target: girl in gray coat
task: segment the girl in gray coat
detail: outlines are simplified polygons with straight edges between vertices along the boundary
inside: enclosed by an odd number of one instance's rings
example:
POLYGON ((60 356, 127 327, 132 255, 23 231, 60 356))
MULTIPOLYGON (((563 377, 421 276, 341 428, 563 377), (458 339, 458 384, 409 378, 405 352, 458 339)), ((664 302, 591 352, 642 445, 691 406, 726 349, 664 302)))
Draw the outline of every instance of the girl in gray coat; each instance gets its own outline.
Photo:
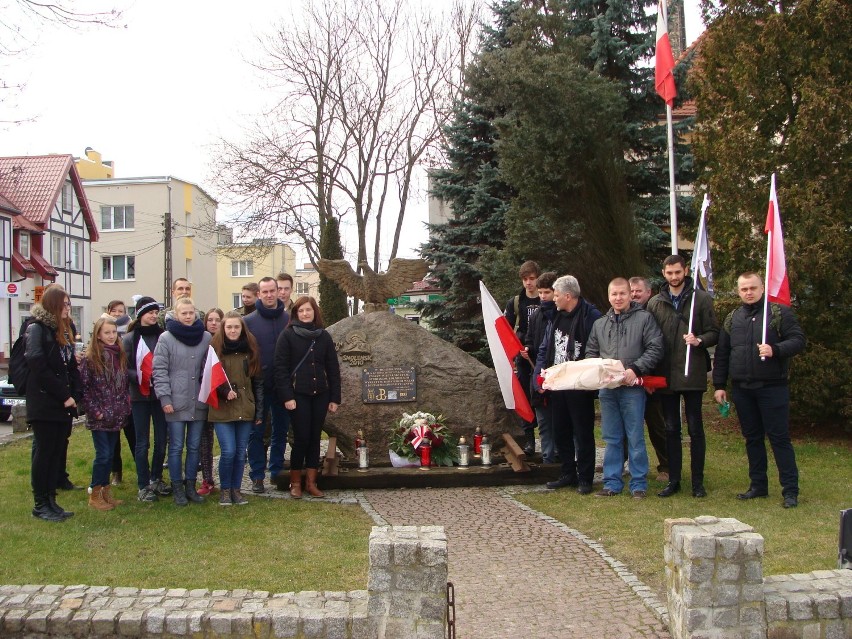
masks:
POLYGON ((199 460, 200 441, 203 427, 207 417, 207 404, 198 401, 201 379, 211 337, 197 316, 194 303, 190 298, 180 298, 174 308, 175 319, 166 319, 166 331, 158 341, 154 353, 152 377, 155 391, 164 411, 169 434, 168 464, 175 503, 179 506, 186 506, 189 500, 199 503, 205 499, 197 493, 195 485, 199 460), (184 446, 186 443, 186 457, 184 469, 181 465, 184 446))

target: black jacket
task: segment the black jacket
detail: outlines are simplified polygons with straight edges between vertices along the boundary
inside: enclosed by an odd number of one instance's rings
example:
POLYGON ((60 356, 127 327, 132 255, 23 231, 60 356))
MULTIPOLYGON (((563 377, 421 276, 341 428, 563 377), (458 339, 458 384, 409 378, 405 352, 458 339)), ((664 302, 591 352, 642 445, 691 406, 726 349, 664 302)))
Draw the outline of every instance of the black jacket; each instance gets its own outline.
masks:
POLYGON ((323 329, 315 341, 298 335, 292 326, 287 327, 279 336, 275 351, 274 365, 275 375, 275 388, 278 400, 282 403, 295 399, 296 394, 314 396, 329 390, 330 402, 341 404, 341 380, 339 363, 333 340, 329 333, 323 329), (293 378, 293 371, 297 366, 294 385, 293 378))
POLYGON ((602 316, 601 312, 584 298, 580 298, 577 307, 570 313, 563 311, 558 311, 552 321, 548 322, 544 331, 543 339, 536 354, 534 371, 532 383, 533 390, 539 390, 537 379, 541 372, 555 363, 557 346, 562 349, 563 361, 577 361, 585 358, 585 351, 589 336, 596 320, 602 316), (569 341, 556 345, 555 334, 559 329, 560 335, 569 341), (573 345, 573 352, 566 351, 573 345), (571 327, 575 328, 572 335, 571 327))
POLYGON ((728 377, 736 384, 746 388, 757 388, 769 385, 782 385, 786 383, 789 369, 789 359, 805 349, 806 343, 804 334, 794 314, 788 307, 774 303, 769 305, 770 315, 765 343, 771 345, 774 356, 761 360, 756 345, 763 343, 764 303, 762 299, 754 304, 743 304, 729 315, 723 323, 715 352, 713 374, 713 385, 718 390, 725 390, 728 377))
POLYGON ((57 342, 56 323, 52 315, 37 305, 32 310, 34 320, 28 326, 26 332, 27 337, 25 356, 30 371, 27 383, 26 396, 27 421, 48 421, 65 422, 78 415, 75 408, 65 408, 64 404, 71 396, 79 403, 81 385, 73 343, 69 346, 62 346, 57 342))

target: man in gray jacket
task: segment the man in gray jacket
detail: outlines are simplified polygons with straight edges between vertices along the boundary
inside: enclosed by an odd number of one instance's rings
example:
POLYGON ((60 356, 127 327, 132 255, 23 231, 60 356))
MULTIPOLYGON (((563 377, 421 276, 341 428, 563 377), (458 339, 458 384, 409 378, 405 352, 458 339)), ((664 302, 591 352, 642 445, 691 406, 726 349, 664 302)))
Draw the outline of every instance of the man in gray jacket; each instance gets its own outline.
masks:
POLYGON ((660 391, 666 423, 666 435, 669 464, 669 483, 658 493, 658 497, 669 497, 680 491, 682 464, 681 419, 681 397, 683 400, 690 439, 692 496, 702 498, 707 494, 703 483, 706 445, 702 414, 702 399, 707 387, 707 375, 710 359, 707 349, 716 345, 719 335, 719 325, 714 311, 712 297, 703 290, 695 289, 684 258, 679 255, 670 255, 663 262, 663 274, 667 283, 661 288, 661 292, 650 300, 647 307, 658 323, 664 338, 665 352, 659 372, 667 378, 667 388, 660 391), (689 353, 689 369, 685 368, 689 353))
POLYGON ((630 287, 627 278, 615 278, 608 285, 608 295, 611 309, 594 323, 586 348, 585 358, 599 357, 620 360, 625 369, 623 385, 613 389, 601 389, 599 393, 601 412, 602 436, 606 444, 603 463, 604 487, 595 496, 614 496, 620 494, 624 486, 622 476, 624 439, 627 438, 631 493, 635 499, 643 499, 647 493, 648 454, 645 445, 643 424, 646 395, 644 388, 638 384, 638 377, 651 373, 663 356, 663 337, 652 315, 630 299, 630 287))

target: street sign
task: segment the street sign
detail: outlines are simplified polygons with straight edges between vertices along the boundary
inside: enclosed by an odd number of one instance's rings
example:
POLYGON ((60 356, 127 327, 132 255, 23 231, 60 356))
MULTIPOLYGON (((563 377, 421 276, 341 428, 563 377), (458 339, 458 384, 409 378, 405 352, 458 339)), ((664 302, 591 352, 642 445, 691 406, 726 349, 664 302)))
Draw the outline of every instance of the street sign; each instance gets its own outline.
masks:
POLYGON ((17 283, 13 282, 2 282, 0 285, 0 298, 15 298, 19 296, 19 288, 17 283))

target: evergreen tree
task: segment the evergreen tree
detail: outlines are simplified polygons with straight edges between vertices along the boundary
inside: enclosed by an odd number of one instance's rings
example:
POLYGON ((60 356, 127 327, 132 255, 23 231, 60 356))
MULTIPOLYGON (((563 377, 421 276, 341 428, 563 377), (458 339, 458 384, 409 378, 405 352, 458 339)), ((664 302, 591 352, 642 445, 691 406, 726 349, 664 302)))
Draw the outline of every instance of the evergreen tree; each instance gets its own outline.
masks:
MULTIPOLYGON (((319 287, 320 305, 325 325, 329 326, 348 316, 347 297, 344 291, 340 289, 338 285, 321 274, 319 287)), ((322 228, 319 249, 321 258, 332 259, 343 259, 343 253, 338 222, 334 216, 330 216, 322 228)))
POLYGON ((711 21, 691 75, 698 105, 695 154, 712 201, 708 226, 713 241, 721 247, 713 255, 719 288, 734 288, 736 275, 747 270, 761 272, 765 269, 766 239, 763 232, 767 210, 770 176, 775 171, 793 306, 809 341, 807 352, 794 358, 790 374, 792 412, 800 421, 848 424, 852 409, 852 375, 847 364, 852 356, 852 308, 841 289, 852 271, 852 250, 849 239, 852 217, 849 195, 852 190, 852 148, 849 129, 852 122, 852 6, 839 0, 746 1, 732 0, 720 6, 705 5, 711 21))

